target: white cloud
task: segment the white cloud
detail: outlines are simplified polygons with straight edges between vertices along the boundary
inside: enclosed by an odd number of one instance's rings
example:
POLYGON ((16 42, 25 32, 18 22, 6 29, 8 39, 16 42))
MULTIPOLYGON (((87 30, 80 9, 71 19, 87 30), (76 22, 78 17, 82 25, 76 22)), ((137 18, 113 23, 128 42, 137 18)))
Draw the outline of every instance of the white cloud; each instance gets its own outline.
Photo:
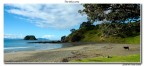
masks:
POLYGON ((24 37, 20 34, 21 35, 10 34, 6 34, 5 33, 4 38, 16 39, 17 38, 22 38, 24 37))
POLYGON ((55 37, 55 35, 46 35, 42 36, 42 38, 50 39, 55 37))
POLYGON ((39 27, 48 28, 48 27, 61 28, 69 28, 77 25, 83 22, 84 21, 86 21, 86 16, 83 16, 78 13, 78 10, 83 9, 82 5, 78 4, 50 4, 46 5, 42 4, 7 4, 6 6, 12 7, 6 10, 9 13, 19 15, 28 20, 32 23, 39 27))

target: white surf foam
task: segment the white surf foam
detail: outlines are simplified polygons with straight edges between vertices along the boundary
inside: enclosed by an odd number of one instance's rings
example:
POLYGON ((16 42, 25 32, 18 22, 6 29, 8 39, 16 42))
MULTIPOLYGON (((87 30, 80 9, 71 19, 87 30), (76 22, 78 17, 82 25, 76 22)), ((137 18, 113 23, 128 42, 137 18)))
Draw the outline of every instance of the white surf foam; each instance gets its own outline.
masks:
POLYGON ((3 49, 19 49, 30 48, 28 47, 8 47, 6 48, 3 49))

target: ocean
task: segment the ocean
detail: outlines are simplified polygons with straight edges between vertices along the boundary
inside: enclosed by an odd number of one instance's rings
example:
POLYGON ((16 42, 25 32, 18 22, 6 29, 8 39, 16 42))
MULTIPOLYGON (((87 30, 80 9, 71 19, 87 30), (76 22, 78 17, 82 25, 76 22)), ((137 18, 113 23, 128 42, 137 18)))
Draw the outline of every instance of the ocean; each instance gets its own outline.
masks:
POLYGON ((42 44, 36 43, 27 43, 30 42, 43 41, 41 40, 30 40, 16 39, 4 39, 4 53, 16 52, 25 51, 30 51, 45 50, 56 49, 60 48, 69 47, 73 45, 66 43, 46 43, 44 44, 40 43, 42 44))

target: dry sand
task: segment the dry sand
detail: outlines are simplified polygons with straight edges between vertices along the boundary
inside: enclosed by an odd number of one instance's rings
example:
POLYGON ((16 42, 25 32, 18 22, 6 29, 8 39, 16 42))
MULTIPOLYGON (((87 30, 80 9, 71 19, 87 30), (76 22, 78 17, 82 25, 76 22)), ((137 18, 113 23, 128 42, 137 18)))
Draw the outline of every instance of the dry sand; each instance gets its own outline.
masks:
POLYGON ((4 62, 7 63, 11 63, 15 62, 17 63, 21 63, 26 62, 24 63, 31 62, 40 62, 38 63, 43 62, 41 63, 45 62, 47 63, 48 62, 67 62, 73 60, 77 60, 85 58, 89 58, 103 56, 101 57, 114 56, 119 56, 135 54, 140 54, 140 45, 138 44, 134 45, 136 44, 89 44, 87 45, 83 45, 70 47, 58 49, 49 50, 33 51, 25 51, 21 52, 9 53, 4 53, 4 62), (122 48, 125 46, 129 46, 130 50, 122 48))

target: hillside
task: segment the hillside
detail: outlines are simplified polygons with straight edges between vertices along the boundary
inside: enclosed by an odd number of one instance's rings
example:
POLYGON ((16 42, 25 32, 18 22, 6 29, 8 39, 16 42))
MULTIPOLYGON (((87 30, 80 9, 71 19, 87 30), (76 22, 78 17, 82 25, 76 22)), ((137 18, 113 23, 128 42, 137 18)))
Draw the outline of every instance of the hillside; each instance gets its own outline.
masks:
MULTIPOLYGON (((125 33, 120 32, 120 34, 114 35, 116 34, 111 34, 112 32, 109 34, 107 34, 108 33, 110 32, 107 32, 105 36, 104 34, 103 36, 103 32, 100 30, 102 30, 101 28, 102 24, 97 25, 93 26, 95 25, 84 26, 83 27, 81 23, 81 27, 77 30, 73 30, 71 34, 66 37, 65 42, 90 42, 105 43, 115 43, 130 44, 140 44, 140 27, 139 29, 140 25, 139 26, 140 22, 133 22, 132 24, 131 22, 131 27, 127 28, 127 31, 126 29, 125 33)), ((128 25, 127 23, 126 25, 128 25)))
POLYGON ((81 41, 86 42, 98 42, 103 43, 101 42, 112 43, 120 43, 124 44, 122 43, 127 44, 140 44, 140 35, 139 35, 132 37, 120 38, 122 37, 115 37, 109 36, 111 37, 107 37, 103 38, 105 37, 101 37, 100 38, 99 33, 94 34, 95 32, 96 31, 92 30, 87 32, 83 35, 86 36, 82 39, 81 40, 81 41))

